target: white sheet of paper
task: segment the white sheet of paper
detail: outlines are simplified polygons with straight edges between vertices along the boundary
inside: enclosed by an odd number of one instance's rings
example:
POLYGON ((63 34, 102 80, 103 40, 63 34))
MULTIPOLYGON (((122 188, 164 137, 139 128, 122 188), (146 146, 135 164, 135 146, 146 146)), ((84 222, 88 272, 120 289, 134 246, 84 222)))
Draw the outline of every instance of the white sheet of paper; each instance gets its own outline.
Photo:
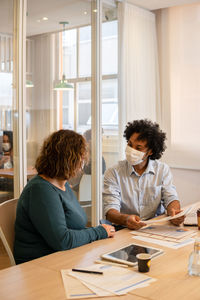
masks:
POLYGON ((139 236, 134 236, 133 238, 141 241, 157 244, 162 246, 174 249, 178 249, 185 246, 190 244, 195 242, 193 238, 190 238, 186 240, 179 242, 179 243, 167 241, 165 240, 156 239, 147 237, 139 236))
POLYGON ((78 299, 87 298, 102 297, 113 296, 114 294, 110 292, 103 289, 97 287, 89 283, 84 282, 80 280, 73 276, 69 275, 69 272, 71 272, 71 270, 61 270, 61 273, 65 290, 66 295, 67 299, 78 299))
POLYGON ((194 209, 195 205, 196 204, 194 204, 190 206, 185 209, 184 209, 179 213, 172 217, 173 216, 167 216, 160 219, 153 219, 155 218, 148 220, 143 220, 144 223, 148 225, 155 223, 160 223, 160 222, 172 220, 185 215, 185 216, 187 215, 194 209))
POLYGON ((91 290, 80 281, 68 275, 68 270, 61 270, 61 273, 63 281, 65 292, 67 299, 75 299, 99 297, 96 295, 94 291, 91 290))
POLYGON ((174 241, 179 241, 190 238, 192 236, 196 235, 196 230, 191 230, 187 228, 167 225, 154 225, 152 224, 142 228, 136 231, 132 231, 131 234, 135 235, 139 235, 148 234, 147 238, 148 237, 160 239, 166 239, 174 241))
POLYGON ((86 268, 92 270, 99 271, 103 271, 103 275, 99 275, 83 273, 73 272, 69 272, 69 275, 73 276, 82 281, 103 289, 116 295, 122 295, 127 293, 135 288, 139 288, 141 285, 148 284, 156 280, 143 274, 136 272, 132 269, 128 268, 124 268, 108 265, 103 265, 97 264, 86 268))

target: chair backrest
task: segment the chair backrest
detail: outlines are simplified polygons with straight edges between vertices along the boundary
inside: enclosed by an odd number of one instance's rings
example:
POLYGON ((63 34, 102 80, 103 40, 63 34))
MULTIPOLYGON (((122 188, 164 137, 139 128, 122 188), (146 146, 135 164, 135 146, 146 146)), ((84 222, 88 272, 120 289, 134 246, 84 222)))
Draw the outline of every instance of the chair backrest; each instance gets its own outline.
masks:
POLYGON ((91 175, 83 174, 83 175, 80 181, 79 188, 79 198, 78 196, 80 204, 82 203, 80 202, 91 202, 91 175))
POLYGON ((15 261, 13 255, 14 235, 14 227, 16 216, 16 208, 18 199, 11 199, 0 204, 0 237, 8 254, 11 264, 11 265, 15 265, 15 261))

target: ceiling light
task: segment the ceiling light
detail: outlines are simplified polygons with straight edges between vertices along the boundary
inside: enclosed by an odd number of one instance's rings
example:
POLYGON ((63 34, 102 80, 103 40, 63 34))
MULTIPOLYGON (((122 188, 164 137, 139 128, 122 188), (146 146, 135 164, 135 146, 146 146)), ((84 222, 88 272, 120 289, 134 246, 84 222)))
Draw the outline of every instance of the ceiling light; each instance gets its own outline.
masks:
POLYGON ((34 85, 32 81, 30 80, 26 80, 26 88, 30 88, 35 86, 34 85))
POLYGON ((42 21, 39 19, 36 21, 39 23, 42 21))
POLYGON ((97 12, 97 9, 94 9, 93 12, 97 12))
POLYGON ((63 74, 62 78, 59 83, 56 84, 54 88, 54 90, 60 91, 65 90, 69 90, 73 89, 73 85, 67 82, 67 81, 64 74, 63 74))
POLYGON ((89 13, 86 11, 85 10, 83 14, 86 15, 89 13))
POLYGON ((42 19, 45 21, 49 20, 48 19, 48 17, 43 17, 42 19))

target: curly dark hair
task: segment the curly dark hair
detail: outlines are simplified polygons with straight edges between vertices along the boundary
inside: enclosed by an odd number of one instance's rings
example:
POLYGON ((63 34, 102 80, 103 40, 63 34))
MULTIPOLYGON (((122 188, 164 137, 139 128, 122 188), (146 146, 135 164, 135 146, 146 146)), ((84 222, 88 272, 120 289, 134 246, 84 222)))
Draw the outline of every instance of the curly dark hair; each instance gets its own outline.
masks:
POLYGON ((165 142, 166 138, 166 133, 162 132, 162 130, 160 129, 158 124, 146 119, 142 120, 136 120, 132 122, 128 122, 123 136, 126 138, 127 142, 134 133, 139 133, 138 140, 146 141, 147 143, 147 147, 152 150, 152 155, 149 156, 151 160, 160 159, 162 155, 166 148, 165 142))
POLYGON ((81 135, 73 131, 62 129, 51 134, 44 142, 39 155, 36 160, 35 167, 38 173, 45 175, 51 178, 57 178, 67 180, 71 177, 74 177, 80 169, 82 162, 86 161, 87 163, 88 157, 88 153, 87 144, 85 138, 81 135))

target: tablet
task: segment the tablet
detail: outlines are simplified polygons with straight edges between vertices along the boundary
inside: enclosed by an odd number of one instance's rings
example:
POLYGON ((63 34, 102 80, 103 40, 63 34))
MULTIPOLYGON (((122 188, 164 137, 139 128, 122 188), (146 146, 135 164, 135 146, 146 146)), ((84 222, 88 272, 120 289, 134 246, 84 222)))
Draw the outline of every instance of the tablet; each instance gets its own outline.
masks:
POLYGON ((105 259, 133 266, 137 264, 137 260, 136 255, 139 253, 146 253, 150 254, 152 258, 153 258, 165 252, 161 249, 151 247, 137 244, 134 243, 122 248, 116 250, 112 252, 107 253, 102 255, 101 257, 105 259))

